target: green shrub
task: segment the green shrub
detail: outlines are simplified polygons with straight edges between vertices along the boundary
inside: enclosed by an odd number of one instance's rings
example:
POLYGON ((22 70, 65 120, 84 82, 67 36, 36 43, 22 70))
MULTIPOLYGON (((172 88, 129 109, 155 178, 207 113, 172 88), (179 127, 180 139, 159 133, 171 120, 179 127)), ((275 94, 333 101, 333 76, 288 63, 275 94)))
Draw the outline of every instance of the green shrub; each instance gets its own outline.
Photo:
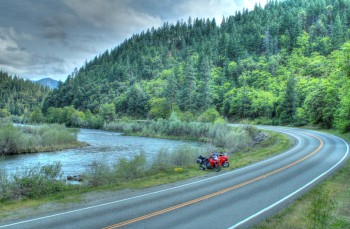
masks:
POLYGON ((15 127, 11 124, 0 124, 0 153, 3 154, 13 154, 18 152, 20 148, 20 144, 19 144, 23 136, 19 129, 15 127))
POLYGON ((228 134, 230 130, 230 126, 229 128, 226 124, 216 124, 211 126, 207 134, 207 138, 208 138, 210 143, 218 147, 225 148, 226 144, 226 143, 225 139, 228 134))
POLYGON ((83 176, 85 177, 85 183, 89 186, 95 187, 103 185, 107 185, 116 182, 116 174, 112 167, 107 164, 103 162, 94 161, 89 167, 89 169, 85 172, 83 176))
POLYGON ((8 177, 8 175, 5 170, 0 168, 0 201, 3 200, 8 199, 10 196, 11 191, 10 190, 10 183, 8 177))
POLYGON ((119 178, 123 180, 135 179, 140 178, 146 175, 146 172, 150 171, 149 170, 149 168, 144 152, 141 152, 132 159, 129 160, 124 158, 120 158, 118 162, 115 166, 116 173, 119 178))
POLYGON ((20 198, 38 198, 43 197, 50 194, 54 194, 64 190, 66 184, 62 180, 61 164, 58 162, 52 164, 43 166, 39 164, 31 168, 24 167, 16 172, 13 176, 13 180, 10 185, 11 193, 13 199, 20 198))
POLYGON ((218 111, 214 108, 210 108, 208 109, 199 117, 199 121, 202 122, 209 122, 213 123, 218 119, 220 118, 220 115, 218 111))
POLYGON ((178 147, 172 152, 171 157, 171 164, 173 167, 178 166, 187 166, 193 164, 193 163, 195 159, 197 155, 198 157, 198 153, 194 148, 190 147, 178 147))
POLYGON ((172 167, 171 160, 171 154, 165 149, 160 149, 156 154, 154 157, 154 158, 150 163, 150 165, 151 171, 155 173, 159 172, 163 172, 170 171, 168 170, 172 167))

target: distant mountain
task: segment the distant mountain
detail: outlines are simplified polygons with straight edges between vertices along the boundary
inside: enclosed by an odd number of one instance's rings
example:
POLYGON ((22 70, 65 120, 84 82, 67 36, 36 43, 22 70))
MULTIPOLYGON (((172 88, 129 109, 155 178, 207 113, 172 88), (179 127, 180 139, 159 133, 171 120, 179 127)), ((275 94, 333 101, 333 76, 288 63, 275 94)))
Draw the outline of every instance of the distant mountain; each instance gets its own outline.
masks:
POLYGON ((42 79, 41 79, 37 81, 35 81, 35 82, 40 84, 44 86, 48 86, 50 89, 54 89, 58 88, 59 81, 49 78, 44 78, 42 79))

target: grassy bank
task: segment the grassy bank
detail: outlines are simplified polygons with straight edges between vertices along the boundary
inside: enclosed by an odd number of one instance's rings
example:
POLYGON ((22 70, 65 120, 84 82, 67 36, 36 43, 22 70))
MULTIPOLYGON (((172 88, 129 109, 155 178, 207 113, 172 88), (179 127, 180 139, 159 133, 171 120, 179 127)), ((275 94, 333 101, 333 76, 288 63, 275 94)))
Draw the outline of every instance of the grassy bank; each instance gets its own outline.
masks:
MULTIPOLYGON (((346 161, 348 162, 337 172, 325 181, 298 199, 288 207, 279 213, 263 222, 259 225, 255 227, 259 229, 276 228, 350 228, 350 161, 346 161)), ((350 141, 350 134, 341 134, 336 131, 324 131, 332 134, 337 135, 350 141)))
POLYGON ((0 155, 6 155, 28 153, 63 150, 63 149, 80 147, 86 144, 77 141, 77 136, 76 132, 69 130, 62 125, 52 124, 54 125, 32 126, 13 126, 13 124, 0 124, 0 155))
MULTIPOLYGON (((32 198, 25 196, 19 199, 7 198, 0 201, 0 218, 6 218, 12 212, 18 209, 38 206, 46 202, 65 203, 81 200, 84 193, 95 191, 108 191, 128 189, 140 189, 178 181, 207 174, 213 173, 213 171, 203 171, 199 170, 195 160, 199 152, 193 151, 189 148, 184 149, 178 149, 173 152, 162 150, 158 152, 157 159, 151 166, 145 159, 142 153, 136 157, 130 160, 120 159, 115 165, 106 165, 105 163, 95 162, 85 174, 85 180, 83 185, 77 186, 65 185, 61 187, 62 183, 51 183, 55 187, 62 188, 55 193, 48 193, 37 198, 32 198)), ((257 161, 285 150, 291 146, 291 142, 287 136, 271 132, 268 132, 268 138, 262 143, 230 155, 230 168, 221 171, 231 170, 257 161)), ((6 193, 11 194, 11 189, 7 189, 6 193)), ((40 182, 30 182, 33 184, 40 184, 40 182)), ((3 179, 3 183, 6 183, 6 179, 3 179)), ((37 170, 43 172, 45 170, 37 170)))
POLYGON ((218 148, 227 152, 235 152, 244 150, 264 140, 266 136, 258 129, 256 127, 244 125, 245 126, 230 127, 223 121, 212 123, 190 122, 184 122, 178 119, 174 112, 168 120, 163 119, 147 121, 124 121, 112 122, 104 125, 104 130, 121 132, 127 135, 133 135, 147 137, 160 138, 201 141, 210 143, 217 148, 218 148))

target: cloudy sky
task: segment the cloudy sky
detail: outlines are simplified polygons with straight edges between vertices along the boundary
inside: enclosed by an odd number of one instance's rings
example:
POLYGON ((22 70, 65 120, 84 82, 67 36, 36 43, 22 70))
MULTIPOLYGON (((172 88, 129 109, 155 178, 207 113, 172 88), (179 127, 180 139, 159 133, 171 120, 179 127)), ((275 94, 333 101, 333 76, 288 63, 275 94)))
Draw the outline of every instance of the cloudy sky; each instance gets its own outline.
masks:
POLYGON ((266 0, 0 0, 0 70, 7 73, 29 79, 36 80, 47 77, 64 81, 68 74, 72 73, 75 67, 80 68, 85 62, 102 53, 115 47, 133 34, 139 33, 152 27, 157 28, 165 22, 175 23, 178 19, 187 21, 189 15, 193 18, 215 18, 219 23, 223 16, 229 16, 244 8, 252 9, 257 2, 265 6, 266 0))

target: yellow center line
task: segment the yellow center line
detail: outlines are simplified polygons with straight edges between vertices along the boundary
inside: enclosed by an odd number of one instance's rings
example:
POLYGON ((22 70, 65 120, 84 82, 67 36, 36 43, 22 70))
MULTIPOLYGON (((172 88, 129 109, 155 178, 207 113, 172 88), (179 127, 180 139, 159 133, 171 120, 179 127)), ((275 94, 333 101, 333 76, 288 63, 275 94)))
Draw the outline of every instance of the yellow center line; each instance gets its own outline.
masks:
POLYGON ((215 192, 199 198, 194 199, 189 201, 160 210, 132 219, 112 225, 104 228, 105 229, 112 229, 120 227, 137 222, 143 220, 162 214, 181 208, 187 206, 194 204, 199 202, 225 193, 244 186, 249 184, 263 179, 280 172, 297 164, 307 159, 318 152, 323 146, 323 144, 324 144, 322 139, 316 136, 310 134, 306 134, 308 135, 319 140, 320 144, 318 148, 309 154, 292 163, 291 163, 280 168, 252 179, 225 189, 215 192))

